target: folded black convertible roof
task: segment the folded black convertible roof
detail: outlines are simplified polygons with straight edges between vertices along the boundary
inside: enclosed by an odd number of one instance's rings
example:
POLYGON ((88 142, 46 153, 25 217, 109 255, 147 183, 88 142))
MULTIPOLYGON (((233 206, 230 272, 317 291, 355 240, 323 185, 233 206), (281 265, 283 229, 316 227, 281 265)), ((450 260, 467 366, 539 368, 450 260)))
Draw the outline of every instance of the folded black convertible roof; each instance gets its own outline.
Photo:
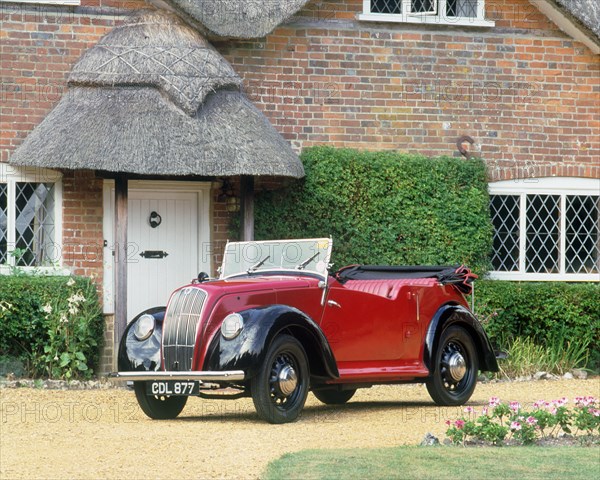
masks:
POLYGON ((342 282, 349 280, 386 279, 434 278, 437 278, 439 274, 443 272, 454 273, 459 266, 388 266, 366 265, 355 265, 340 269, 335 275, 338 280, 342 282))

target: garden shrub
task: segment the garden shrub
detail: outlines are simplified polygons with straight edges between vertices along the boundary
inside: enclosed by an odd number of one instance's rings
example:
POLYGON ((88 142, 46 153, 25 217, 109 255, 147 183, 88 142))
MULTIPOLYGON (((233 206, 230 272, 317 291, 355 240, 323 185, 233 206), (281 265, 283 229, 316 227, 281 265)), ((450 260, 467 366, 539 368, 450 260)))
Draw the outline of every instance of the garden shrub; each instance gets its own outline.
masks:
POLYGON ((596 369, 600 366, 600 284, 596 283, 536 282, 521 282, 486 280, 476 281, 475 292, 475 310, 478 317, 484 321, 486 331, 494 343, 505 348, 517 337, 525 337, 530 338, 540 345, 549 346, 569 342, 574 345, 588 345, 589 359, 588 367, 596 369))
POLYGON ((485 165, 482 160, 445 157, 435 158, 389 152, 373 152, 325 147, 313 147, 305 150, 301 156, 307 176, 284 190, 257 194, 255 209, 256 239, 282 239, 332 236, 334 241, 333 261, 337 267, 355 263, 403 265, 467 264, 480 272, 488 269, 492 235, 485 165))
POLYGON ((0 276, 0 323, 2 327, 0 334, 0 357, 18 358, 24 361, 30 375, 54 378, 90 378, 99 362, 100 344, 103 337, 104 324, 95 284, 90 279, 79 277, 58 277, 19 275, 0 276))

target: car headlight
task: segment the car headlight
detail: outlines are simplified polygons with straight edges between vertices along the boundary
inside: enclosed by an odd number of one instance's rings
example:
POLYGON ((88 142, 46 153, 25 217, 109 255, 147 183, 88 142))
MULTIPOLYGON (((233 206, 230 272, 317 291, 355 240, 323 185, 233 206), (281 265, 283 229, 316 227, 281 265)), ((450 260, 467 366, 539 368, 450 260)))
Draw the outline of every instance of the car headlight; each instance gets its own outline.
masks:
POLYGON ((233 313, 226 316, 221 326, 221 332, 224 338, 228 340, 231 340, 238 336, 242 330, 244 325, 244 321, 242 316, 237 313, 233 313))
POLYGON ((138 319, 134 328, 134 334, 138 341, 142 341, 146 340, 151 336, 154 330, 155 326, 155 319, 152 315, 148 314, 144 314, 138 319))

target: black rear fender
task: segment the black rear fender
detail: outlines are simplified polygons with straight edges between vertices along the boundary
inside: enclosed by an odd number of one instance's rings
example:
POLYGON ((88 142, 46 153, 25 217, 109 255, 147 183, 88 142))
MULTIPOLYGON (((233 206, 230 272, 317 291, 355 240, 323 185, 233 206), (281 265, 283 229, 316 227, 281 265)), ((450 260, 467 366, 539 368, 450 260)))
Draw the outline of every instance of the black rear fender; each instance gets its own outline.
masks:
POLYGON ((441 307, 434 316, 430 324, 426 334, 423 359, 425 364, 431 372, 433 368, 432 361, 437 350, 439 341, 442 331, 452 325, 460 326, 466 330, 472 338, 478 353, 479 363, 479 370, 495 372, 499 371, 495 353, 483 328, 480 323, 471 311, 462 306, 458 305, 447 304, 441 307))

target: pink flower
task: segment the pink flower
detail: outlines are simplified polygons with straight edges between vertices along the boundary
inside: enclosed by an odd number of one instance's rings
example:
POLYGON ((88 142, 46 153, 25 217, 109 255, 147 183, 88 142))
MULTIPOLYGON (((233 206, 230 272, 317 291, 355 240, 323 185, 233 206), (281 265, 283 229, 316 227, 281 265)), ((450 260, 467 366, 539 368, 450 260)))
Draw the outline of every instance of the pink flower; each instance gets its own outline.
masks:
POLYGON ((538 409, 544 406, 545 406, 546 402, 543 400, 538 400, 533 404, 534 408, 538 409))
POLYGON ((516 431, 521 430, 521 423, 517 422, 518 421, 513 421, 510 426, 510 428, 512 431, 516 431))
POLYGON ((465 422, 464 421, 459 419, 454 422, 455 427, 459 429, 463 429, 465 422))
POLYGON ((549 409, 548 407, 548 411, 553 415, 555 415, 557 412, 557 408, 553 407, 550 407, 549 409))
POLYGON ((489 407, 485 406, 483 407, 482 408, 482 414, 487 416, 488 414, 488 408, 489 407))
POLYGON ((512 401, 514 402, 510 402, 509 407, 511 411, 515 412, 515 413, 519 411, 521 407, 519 403, 512 401))
POLYGON ((534 425, 536 425, 538 421, 537 420, 537 419, 531 416, 530 416, 526 419, 526 423, 531 426, 534 425))
POLYGON ((575 400, 575 404, 580 407, 586 407, 595 405, 597 401, 594 397, 590 396, 585 396, 587 397, 576 397, 575 400))
POLYGON ((465 413, 469 413, 470 414, 475 412, 474 408, 469 406, 467 406, 464 410, 465 413))
POLYGON ((451 425, 451 421, 450 420, 446 420, 445 423, 448 427, 449 426, 451 425))
POLYGON ((497 397, 491 397, 489 400, 489 406, 492 407, 496 407, 500 405, 500 399, 497 397))
POLYGON ((596 417, 600 416, 600 409, 591 408, 591 406, 588 410, 589 413, 596 417))

